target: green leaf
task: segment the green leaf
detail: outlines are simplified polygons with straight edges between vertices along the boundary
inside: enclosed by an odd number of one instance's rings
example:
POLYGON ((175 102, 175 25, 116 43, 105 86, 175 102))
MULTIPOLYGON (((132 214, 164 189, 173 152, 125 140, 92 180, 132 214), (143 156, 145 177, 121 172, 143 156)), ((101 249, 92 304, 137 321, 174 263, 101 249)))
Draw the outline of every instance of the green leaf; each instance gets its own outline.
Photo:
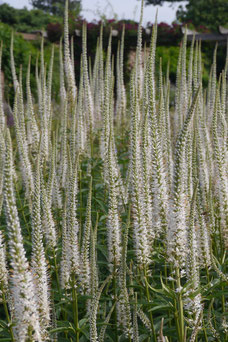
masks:
POLYGON ((175 310, 172 304, 170 302, 170 305, 166 304, 168 305, 158 305, 148 310, 149 312, 152 311, 166 311, 168 310, 175 311, 175 310))
MULTIPOLYGON (((68 332, 72 331, 75 332, 75 330, 71 327, 58 327, 60 328, 55 328, 49 331, 51 335, 52 334, 61 332, 65 332, 69 331, 68 332)), ((79 331, 81 331, 80 328, 79 331)))

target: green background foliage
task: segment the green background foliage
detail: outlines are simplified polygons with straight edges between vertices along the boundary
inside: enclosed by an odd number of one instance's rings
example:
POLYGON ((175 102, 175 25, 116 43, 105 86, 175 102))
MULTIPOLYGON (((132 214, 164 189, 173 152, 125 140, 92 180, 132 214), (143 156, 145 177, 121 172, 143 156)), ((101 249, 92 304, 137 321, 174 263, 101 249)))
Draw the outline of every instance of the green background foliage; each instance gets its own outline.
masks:
MULTIPOLYGON (((48 39, 45 42, 45 56, 50 57, 51 46, 49 42, 58 44, 63 32, 63 15, 60 16, 50 14, 51 10, 42 11, 42 7, 45 1, 39 1, 39 3, 33 5, 39 8, 31 10, 25 9, 15 9, 7 4, 0 5, 0 20, 1 24, 0 40, 4 41, 4 46, 9 46, 12 27, 17 32, 33 32, 37 30, 47 30, 48 39)), ((161 22, 158 26, 158 41, 157 58, 162 58, 163 70, 166 69, 168 61, 170 61, 170 77, 172 82, 175 83, 175 78, 180 42, 183 36, 181 29, 181 25, 174 23, 170 25, 161 22)), ((208 1, 200 0, 196 2, 189 1, 187 7, 187 12, 180 9, 177 16, 184 21, 189 21, 188 26, 193 26, 196 22, 198 30, 207 29, 199 24, 205 24, 205 21, 200 21, 200 12, 212 24, 207 27, 212 28, 213 25, 223 24, 222 16, 226 11, 228 0, 208 1), (192 15, 197 17, 197 22, 190 21, 192 15), (215 6, 217 11, 211 11, 208 6, 215 6)), ((130 52, 135 50, 135 42, 137 38, 137 33, 138 23, 131 20, 124 20, 118 21, 115 19, 108 20, 107 17, 104 22, 104 49, 106 50, 108 43, 108 39, 111 28, 118 31, 118 35, 113 38, 113 54, 116 55, 118 43, 119 42, 123 25, 125 25, 126 35, 125 34, 124 60, 125 66, 128 71, 125 75, 125 81, 128 82, 130 69, 128 66, 128 59, 130 52)), ((70 35, 74 37, 75 68, 76 74, 76 79, 79 80, 80 61, 82 49, 82 40, 81 35, 83 19, 78 16, 80 12, 80 4, 77 0, 76 2, 70 2, 69 23, 70 35), (79 32, 80 36, 75 36, 75 29, 79 32)), ((21 37, 15 34, 15 41, 14 52, 16 64, 19 72, 19 65, 27 65, 29 53, 32 59, 32 70, 34 70, 36 57, 40 46, 40 40, 31 42, 26 41, 21 37)), ((12 77, 10 67, 9 49, 3 48, 3 61, 2 66, 5 77, 5 98, 12 103, 13 97, 12 77)), ((98 35, 100 30, 100 22, 94 21, 87 24, 88 37, 87 41, 88 51, 88 55, 92 62, 94 61, 98 35)), ((202 51, 204 55, 204 85, 207 81, 209 72, 208 68, 212 60, 213 53, 215 42, 202 42, 202 51)), ((218 74, 220 73, 225 63, 226 48, 225 44, 218 47, 218 74)), ((58 70, 58 57, 56 54, 54 72, 54 91, 59 83, 58 75, 55 70, 58 70)), ((143 28, 143 42, 149 47, 150 35, 143 28)), ((35 91, 35 80, 32 75, 31 84, 33 92, 35 91)), ((148 23, 147 27, 151 32, 152 23, 148 23)), ((26 70, 23 69, 23 80, 25 80, 26 70)), ((153 2, 152 0, 148 0, 146 3, 153 2)), ((163 1, 156 1, 161 4, 163 1)), ((54 12, 59 15, 60 12, 54 12)))
MULTIPOLYGON (((31 42, 27 41, 19 34, 14 34, 14 56, 17 74, 19 74, 20 68, 20 64, 22 67, 23 85, 25 89, 27 67, 30 54, 31 56, 31 87, 33 92, 36 96, 36 90, 35 69, 36 59, 39 53, 40 46, 41 40, 31 42)), ((14 93, 11 70, 10 61, 10 44, 12 31, 10 27, 0 22, 0 39, 3 43, 2 68, 4 75, 5 80, 4 87, 4 92, 5 100, 12 105, 14 97, 14 93)), ((55 54, 53 76, 53 93, 57 96, 54 98, 58 99, 59 79, 58 73, 59 63, 59 56, 56 48, 55 54)), ((45 62, 49 62, 51 54, 51 45, 49 41, 45 41, 45 62)))
MULTIPOLYGON (((186 6, 183 8, 182 4, 177 12, 177 19, 181 21, 182 23, 191 22, 196 26, 205 26, 217 32, 220 24, 222 26, 228 24, 228 0, 188 0, 186 6)), ((166 2, 171 3, 175 3, 182 2, 182 0, 146 0, 146 5, 162 5, 166 2)))

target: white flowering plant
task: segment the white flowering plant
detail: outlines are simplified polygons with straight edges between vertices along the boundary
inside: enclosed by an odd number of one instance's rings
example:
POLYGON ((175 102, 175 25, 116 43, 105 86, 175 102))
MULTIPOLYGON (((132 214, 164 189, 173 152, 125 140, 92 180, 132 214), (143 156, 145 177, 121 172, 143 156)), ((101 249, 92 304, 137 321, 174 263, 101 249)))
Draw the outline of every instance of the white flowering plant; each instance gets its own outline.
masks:
POLYGON ((222 73, 217 78, 216 59, 216 45, 208 85, 202 84, 203 66, 200 42, 193 38, 188 57, 186 53, 188 43, 186 32, 180 47, 175 89, 175 105, 170 107, 170 88, 169 71, 162 70, 162 61, 156 61, 157 17, 152 29, 150 48, 142 47, 143 0, 136 44, 136 57, 129 84, 125 82, 124 56, 125 30, 124 25, 116 54, 112 50, 112 38, 115 32, 111 30, 107 52, 103 49, 103 28, 102 23, 93 60, 87 57, 87 30, 85 22, 82 29, 82 49, 80 77, 75 78, 73 38, 70 42, 68 23, 68 0, 65 1, 64 36, 58 46, 53 47, 49 63, 44 62, 44 42, 42 38, 35 73, 37 93, 32 94, 30 84, 30 57, 26 72, 26 88, 23 87, 23 69, 17 75, 14 60, 13 33, 10 47, 0 45, 0 71, 2 50, 10 48, 12 76, 15 95, 13 111, 14 125, 8 129, 4 110, 1 83, 0 92, 0 341, 27 342, 39 341, 114 342, 160 341, 173 342, 228 341, 227 317, 228 247, 228 114, 227 79, 228 56, 222 73), (52 77, 56 49, 59 55, 59 105, 53 100, 52 77))

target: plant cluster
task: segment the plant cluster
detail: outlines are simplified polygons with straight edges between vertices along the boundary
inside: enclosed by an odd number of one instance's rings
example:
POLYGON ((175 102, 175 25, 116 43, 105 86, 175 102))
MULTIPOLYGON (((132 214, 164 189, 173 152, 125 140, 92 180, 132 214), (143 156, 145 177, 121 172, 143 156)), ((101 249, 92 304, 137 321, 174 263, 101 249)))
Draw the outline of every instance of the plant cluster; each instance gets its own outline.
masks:
MULTIPOLYGON (((40 39, 36 41, 31 42, 26 40, 19 34, 14 34, 14 55, 16 72, 19 73, 21 68, 24 92, 25 92, 26 74, 27 72, 24 66, 28 64, 28 61, 31 56, 31 82, 30 86, 34 96, 37 98, 36 79, 35 74, 36 62, 40 47, 40 39)), ((2 57, 2 71, 4 74, 4 87, 3 91, 4 95, 4 102, 8 103, 13 106, 14 96, 14 89, 12 75, 11 71, 10 56, 10 49, 6 48, 10 45, 12 33, 12 28, 6 24, 0 23, 0 40, 3 44, 2 57)), ((59 75, 58 69, 59 61, 57 51, 55 55, 53 78, 53 88, 55 91, 55 98, 57 101, 58 97, 59 80, 58 73, 59 75)), ((44 43, 45 48, 44 53, 44 59, 45 63, 48 63, 51 53, 52 47, 50 42, 46 40, 44 43)))
MULTIPOLYGON (((51 52, 49 63, 45 63, 43 39, 35 70, 37 102, 31 90, 31 58, 28 62, 24 95, 22 71, 16 72, 13 35, 10 48, 11 69, 15 96, 13 111, 14 125, 11 129, 7 127, 0 84, 0 297, 0 340, 20 342, 69 341, 83 342, 124 341, 182 342, 228 341, 227 310, 228 187, 227 84, 228 59, 218 80, 216 74, 216 46, 207 89, 203 87, 201 43, 192 41, 188 57, 186 33, 180 45, 176 78, 174 110, 170 110, 170 91, 169 68, 164 72, 161 58, 158 65, 158 81, 155 75, 157 67, 156 60, 157 24, 153 26, 149 51, 143 53, 142 38, 143 0, 137 38, 135 61, 128 90, 124 81, 124 55, 125 33, 124 27, 119 41, 115 69, 112 54, 112 31, 110 35, 105 60, 103 50, 103 25, 98 36, 94 64, 87 57, 87 27, 85 22, 82 28, 82 49, 79 87, 75 80, 73 40, 69 41, 68 1, 65 6, 64 37, 58 49, 59 56, 60 104, 53 102, 53 88, 54 45, 51 52)), ((3 49, 0 45, 0 62, 3 49)))

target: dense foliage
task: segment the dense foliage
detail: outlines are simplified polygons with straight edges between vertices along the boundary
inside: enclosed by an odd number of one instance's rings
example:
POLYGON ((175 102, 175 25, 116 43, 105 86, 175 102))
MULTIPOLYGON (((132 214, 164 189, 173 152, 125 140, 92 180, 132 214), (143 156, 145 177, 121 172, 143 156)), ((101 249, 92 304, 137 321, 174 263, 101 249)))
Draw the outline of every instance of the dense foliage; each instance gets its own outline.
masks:
POLYGON ((60 41, 58 66, 60 102, 57 106, 53 98, 54 45, 47 64, 44 57, 44 41, 41 40, 40 55, 34 72, 30 58, 26 65, 25 91, 23 87, 23 80, 15 65, 13 36, 10 45, 0 46, 0 62, 4 49, 10 50, 11 69, 14 92, 13 127, 7 128, 0 83, 0 315, 0 340, 18 342, 72 341, 81 342, 176 342, 228 341, 227 315, 228 221, 228 141, 227 130, 228 118, 227 83, 228 55, 222 72, 217 80, 217 46, 214 52, 208 84, 204 87, 202 80, 203 63, 200 43, 193 41, 188 53, 186 34, 179 49, 173 103, 170 107, 171 86, 169 76, 170 64, 163 69, 162 60, 156 57, 157 24, 153 26, 149 50, 143 48, 142 33, 143 1, 136 45, 136 52, 128 88, 124 80, 124 56, 125 32, 123 28, 117 49, 115 68, 112 53, 112 33, 104 56, 102 26, 98 37, 94 63, 87 56, 87 28, 85 22, 82 29, 82 50, 79 87, 75 79, 73 41, 69 39, 68 8, 66 1, 64 28, 64 44, 60 41), (35 74, 37 99, 31 91, 31 74, 35 74))
POLYGON ((9 5, 5 3, 0 6, 0 22, 7 24, 16 31, 21 32, 32 32, 38 30, 45 30, 48 24, 51 23, 61 22, 61 18, 48 14, 41 10, 36 9, 30 10, 26 8, 20 9, 16 9, 9 5))
POLYGON ((193 0, 189 0, 185 8, 181 6, 177 13, 177 18, 182 22, 192 22, 195 27, 204 26, 214 31, 218 31, 220 26, 226 26, 228 23, 228 0, 196 0, 198 1, 193 0))
MULTIPOLYGON (((63 34, 63 21, 61 17, 55 16, 47 13, 42 10, 15 9, 6 4, 0 5, 0 21, 9 25, 8 30, 13 28, 16 32, 31 32, 44 29, 47 33, 48 40, 58 44, 60 39, 63 34)), ((131 20, 125 20, 105 19, 103 23, 103 35, 104 49, 106 50, 108 44, 110 29, 114 30, 113 41, 113 52, 116 58, 117 48, 123 26, 125 24, 125 39, 124 54, 125 76, 125 81, 129 82, 131 66, 129 63, 129 57, 135 49, 135 41, 137 37, 138 23, 131 20)), ((170 58, 170 78, 172 82, 175 82, 179 46, 183 35, 181 28, 183 26, 174 23, 170 25, 162 22, 157 25, 158 45, 159 47, 157 51, 159 57, 163 57, 163 66, 165 66, 170 58)), ((82 49, 81 29, 84 20, 71 8, 69 15, 69 31, 70 35, 74 40, 75 57, 74 62, 77 82, 79 81, 80 69, 80 60, 82 49)), ((99 36, 101 21, 92 21, 87 24, 88 33, 87 37, 88 41, 88 46, 87 53, 93 64, 96 48, 98 34, 99 36)), ((204 62, 206 67, 203 74, 203 79, 204 83, 208 81, 208 74, 207 70, 213 55, 214 42, 205 42, 202 47, 204 58, 204 62)), ((19 60, 23 54, 27 60, 24 48, 25 45, 30 46, 32 53, 32 68, 34 67, 36 56, 39 52, 37 48, 38 43, 24 43, 20 44, 15 47, 15 58, 19 60)), ((12 90, 11 74, 9 68, 9 59, 4 57, 8 53, 3 50, 3 57, 5 62, 3 65, 3 70, 5 74, 7 99, 10 90, 9 98, 12 99, 12 90)), ((220 73, 225 62, 225 44, 218 47, 218 74, 220 73)), ((147 25, 142 31, 143 44, 150 45, 150 36, 153 24, 148 22, 147 25)), ((202 25, 197 25, 196 30, 202 32, 208 32, 208 28, 202 25)), ((5 29, 0 33, 2 41, 6 41, 4 37, 8 26, 1 26, 5 29)), ((20 64, 24 65, 23 57, 20 62, 16 64, 18 68, 20 64)), ((193 23, 188 21, 188 27, 192 28, 193 23)), ((35 93, 33 78, 32 75, 32 89, 35 93)), ((25 72, 23 75, 25 79, 25 72)), ((55 83, 57 83, 54 76, 55 83)))
MULTIPOLYGON (((64 11, 64 7, 65 1, 63 0, 30 0, 31 5, 35 8, 42 10, 45 12, 50 13, 56 15, 63 15, 64 11)), ((71 13, 73 12, 76 18, 79 14, 81 9, 81 0, 69 0, 69 10, 71 13)))
MULTIPOLYGON (((4 85, 5 87, 4 92, 6 101, 13 103, 14 96, 13 83, 10 62, 10 44, 11 40, 12 32, 11 28, 7 25, 0 23, 0 41, 3 42, 2 65, 2 69, 4 72, 4 78, 5 80, 4 85)), ((14 38, 15 61, 16 65, 17 73, 19 73, 20 65, 25 65, 28 63, 28 59, 30 54, 32 55, 36 54, 37 49, 30 43, 25 41, 20 35, 16 35, 14 38)), ((32 75, 31 79, 31 83, 34 89, 35 79, 32 75)), ((25 77, 24 80, 25 82, 25 77)))
MULTIPOLYGON (((177 12, 177 19, 183 23, 187 23, 192 22, 195 27, 205 26, 217 32, 220 26, 224 26, 228 24, 228 0, 187 0, 187 4, 183 7, 182 4, 179 8, 177 12)), ((162 5, 166 2, 171 3, 175 3, 182 2, 182 0, 146 0, 146 4, 151 5, 149 4, 156 5, 162 5)))

